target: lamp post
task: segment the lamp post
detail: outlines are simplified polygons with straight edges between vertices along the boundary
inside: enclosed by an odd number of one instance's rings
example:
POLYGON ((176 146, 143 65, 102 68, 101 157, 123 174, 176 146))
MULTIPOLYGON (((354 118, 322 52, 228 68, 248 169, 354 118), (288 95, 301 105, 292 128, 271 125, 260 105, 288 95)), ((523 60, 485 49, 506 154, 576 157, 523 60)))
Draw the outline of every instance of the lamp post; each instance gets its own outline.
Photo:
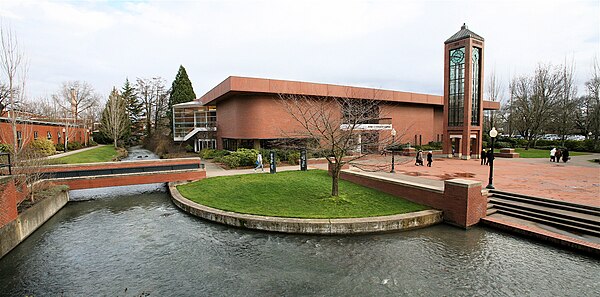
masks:
POLYGON ((487 186, 485 187, 488 189, 495 189, 493 185, 493 166, 495 157, 494 156, 494 144, 495 138, 498 133, 494 126, 490 132, 489 131, 489 135, 491 138, 491 144, 492 142, 491 149, 491 156, 488 161, 489 165, 490 165, 489 182, 487 186))
POLYGON ((394 129, 391 130, 392 140, 392 147, 391 151, 392 153, 392 158, 391 169, 390 173, 395 173, 395 161, 394 157, 395 157, 394 151, 394 147, 393 146, 395 143, 396 130, 394 129))
POLYGON ((63 138, 64 148, 64 152, 67 152, 67 144, 66 133, 66 129, 64 128, 62 128, 63 136, 64 136, 63 138))

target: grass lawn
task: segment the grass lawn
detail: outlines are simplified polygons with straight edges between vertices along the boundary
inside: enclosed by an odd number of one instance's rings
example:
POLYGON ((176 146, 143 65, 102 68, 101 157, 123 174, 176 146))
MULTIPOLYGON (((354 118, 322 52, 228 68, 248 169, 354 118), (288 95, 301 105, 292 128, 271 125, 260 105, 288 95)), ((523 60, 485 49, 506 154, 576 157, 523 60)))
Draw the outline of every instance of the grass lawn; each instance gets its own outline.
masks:
POLYGON ((112 161, 118 154, 117 150, 111 145, 102 146, 89 150, 77 153, 67 156, 55 159, 51 159, 49 160, 51 164, 69 164, 82 163, 105 162, 112 161))
POLYGON ((251 174, 208 178, 176 187, 184 197, 201 204, 214 208, 241 213, 282 217, 307 218, 342 218, 379 216, 397 214, 423 210, 429 208, 379 191, 371 189, 342 180, 339 181, 340 197, 335 199, 330 196, 331 190, 331 179, 325 170, 311 170, 309 171, 288 171, 275 174, 251 174))
MULTIPOLYGON (((548 150, 534 149, 530 148, 529 150, 525 150, 524 148, 515 148, 515 152, 520 154, 520 158, 550 158, 550 151, 548 150)), ((570 156, 573 156, 586 155, 590 153, 568 151, 570 156)))

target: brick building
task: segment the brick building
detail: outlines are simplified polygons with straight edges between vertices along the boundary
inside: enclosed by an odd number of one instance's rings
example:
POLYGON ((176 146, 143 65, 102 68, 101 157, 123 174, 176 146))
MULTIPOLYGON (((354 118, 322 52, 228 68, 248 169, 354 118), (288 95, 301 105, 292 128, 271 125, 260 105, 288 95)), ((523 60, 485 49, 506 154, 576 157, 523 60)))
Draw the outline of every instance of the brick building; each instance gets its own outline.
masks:
POLYGON ((469 30, 463 25, 460 30, 445 42, 445 89, 444 96, 338 85, 269 79, 230 76, 200 98, 195 101, 174 105, 174 141, 192 141, 196 150, 204 148, 235 149, 240 147, 255 148, 264 147, 269 141, 283 138, 285 130, 299 129, 299 125, 280 102, 280 94, 305 96, 319 98, 349 98, 359 100, 375 100, 379 102, 380 118, 387 118, 386 123, 379 123, 375 129, 404 131, 403 138, 400 142, 420 145, 435 141, 443 143, 444 153, 467 159, 473 157, 478 159, 481 150, 482 132, 482 116, 484 110, 497 110, 500 106, 498 102, 483 101, 483 38, 469 30))
MULTIPOLYGON (((42 139, 46 139, 50 140, 55 144, 61 143, 64 144, 66 139, 84 144, 89 143, 89 130, 84 128, 83 125, 76 125, 69 123, 68 128, 63 122, 55 121, 47 121, 27 119, 21 117, 16 119, 17 135, 17 141, 19 146, 25 146, 33 140, 42 139)), ((0 143, 7 144, 12 144, 14 138, 12 132, 12 126, 10 117, 0 117, 0 143)))

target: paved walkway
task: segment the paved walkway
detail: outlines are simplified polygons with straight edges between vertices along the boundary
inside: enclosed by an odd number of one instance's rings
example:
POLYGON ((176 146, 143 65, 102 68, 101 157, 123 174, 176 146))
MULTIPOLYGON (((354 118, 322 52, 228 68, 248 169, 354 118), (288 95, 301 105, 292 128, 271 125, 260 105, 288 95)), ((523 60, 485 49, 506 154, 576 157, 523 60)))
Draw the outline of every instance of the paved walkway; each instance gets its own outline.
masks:
MULTIPOLYGON (((568 163, 553 163, 544 158, 517 158, 513 159, 501 158, 496 158, 494 165, 494 175, 493 184, 496 189, 511 192, 596 206, 600 206, 600 165, 587 161, 596 158, 600 158, 600 153, 581 156, 574 156, 568 163)), ((441 158, 434 158, 433 167, 415 166, 412 158, 398 157, 395 167, 396 173, 379 173, 401 178, 405 176, 416 177, 441 182, 446 179, 461 178, 481 181, 484 188, 488 183, 490 167, 480 164, 480 160, 464 160, 441 158)), ((383 168, 381 164, 389 164, 390 156, 386 157, 378 157, 361 162, 375 168, 383 168)), ((389 166, 381 171, 389 171, 389 166)))
POLYGON ((100 145, 84 148, 61 153, 45 157, 45 159, 54 159, 62 157, 71 155, 89 150, 104 146, 106 146, 107 145, 100 144, 100 145))

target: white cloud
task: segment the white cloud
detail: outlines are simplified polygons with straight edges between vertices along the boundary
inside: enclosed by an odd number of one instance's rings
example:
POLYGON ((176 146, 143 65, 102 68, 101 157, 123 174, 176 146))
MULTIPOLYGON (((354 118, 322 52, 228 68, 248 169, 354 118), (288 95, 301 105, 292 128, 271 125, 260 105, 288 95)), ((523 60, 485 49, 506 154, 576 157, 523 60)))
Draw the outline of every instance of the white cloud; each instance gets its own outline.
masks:
POLYGON ((87 80, 106 96, 114 84, 120 86, 126 78, 161 76, 170 82, 174 77, 180 63, 185 66, 194 85, 197 95, 201 95, 230 75, 240 75, 378 87, 391 89, 440 94, 443 88, 443 42, 466 22, 470 29, 486 38, 485 70, 495 69, 506 86, 511 75, 531 72, 539 62, 558 64, 571 57, 575 60, 580 85, 587 79, 592 58, 599 55, 599 5, 597 1, 174 1, 97 1, 75 2, 15 1, 0 0, 0 16, 14 28, 30 60, 29 94, 39 96, 56 91, 64 80, 87 80))

